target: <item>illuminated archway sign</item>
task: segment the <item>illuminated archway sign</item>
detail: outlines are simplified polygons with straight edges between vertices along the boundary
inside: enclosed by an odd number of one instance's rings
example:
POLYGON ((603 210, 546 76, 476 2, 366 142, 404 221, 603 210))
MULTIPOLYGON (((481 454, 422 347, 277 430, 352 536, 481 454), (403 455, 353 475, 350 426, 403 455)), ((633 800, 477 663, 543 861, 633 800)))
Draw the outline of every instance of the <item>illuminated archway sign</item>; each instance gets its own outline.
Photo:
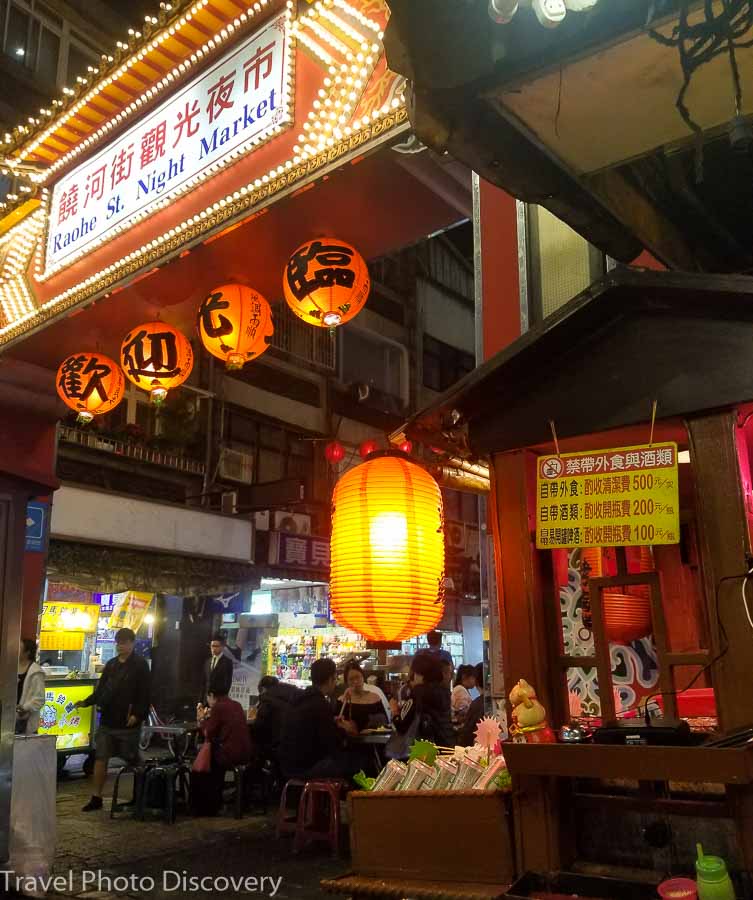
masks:
POLYGON ((59 181, 52 192, 46 250, 45 275, 67 265, 150 213, 157 203, 197 185, 230 158, 269 138, 275 128, 290 119, 289 43, 286 34, 287 15, 283 14, 270 21, 188 84, 59 181))

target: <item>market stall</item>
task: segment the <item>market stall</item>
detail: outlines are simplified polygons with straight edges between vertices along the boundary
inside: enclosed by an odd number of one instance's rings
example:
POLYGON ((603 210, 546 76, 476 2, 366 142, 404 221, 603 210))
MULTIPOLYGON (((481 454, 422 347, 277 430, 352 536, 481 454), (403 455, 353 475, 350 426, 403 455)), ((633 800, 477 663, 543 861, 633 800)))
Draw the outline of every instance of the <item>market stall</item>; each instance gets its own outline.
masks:
POLYGON ((515 692, 510 724, 514 740, 503 748, 513 778, 517 871, 641 872, 643 879, 694 873, 696 842, 727 861, 739 896, 751 896, 746 874, 753 869, 753 701, 751 697, 753 623, 747 592, 751 566, 751 460, 753 297, 749 279, 616 271, 486 364, 408 425, 410 437, 472 457, 492 459, 495 546, 506 688, 515 692))

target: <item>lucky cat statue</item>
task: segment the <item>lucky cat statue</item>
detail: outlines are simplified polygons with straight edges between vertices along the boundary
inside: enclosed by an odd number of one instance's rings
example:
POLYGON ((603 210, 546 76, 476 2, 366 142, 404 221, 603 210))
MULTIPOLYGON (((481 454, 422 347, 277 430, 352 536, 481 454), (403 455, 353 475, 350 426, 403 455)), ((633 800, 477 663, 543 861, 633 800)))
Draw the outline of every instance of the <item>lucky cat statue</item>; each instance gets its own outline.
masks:
POLYGON ((534 688, 524 679, 520 679, 510 693, 509 700, 512 707, 512 725, 510 731, 513 741, 520 743, 556 743, 556 738, 554 732, 548 725, 546 711, 542 704, 537 700, 534 688))

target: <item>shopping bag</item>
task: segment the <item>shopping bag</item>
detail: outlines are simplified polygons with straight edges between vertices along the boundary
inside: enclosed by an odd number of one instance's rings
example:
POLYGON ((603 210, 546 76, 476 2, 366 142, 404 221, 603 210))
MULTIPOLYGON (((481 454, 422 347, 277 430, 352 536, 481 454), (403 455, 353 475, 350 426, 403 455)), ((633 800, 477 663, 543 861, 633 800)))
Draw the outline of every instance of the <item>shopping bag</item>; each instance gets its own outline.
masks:
POLYGON ((200 747, 192 766, 192 771, 196 773, 209 773, 211 769, 211 744, 209 741, 205 741, 200 747))

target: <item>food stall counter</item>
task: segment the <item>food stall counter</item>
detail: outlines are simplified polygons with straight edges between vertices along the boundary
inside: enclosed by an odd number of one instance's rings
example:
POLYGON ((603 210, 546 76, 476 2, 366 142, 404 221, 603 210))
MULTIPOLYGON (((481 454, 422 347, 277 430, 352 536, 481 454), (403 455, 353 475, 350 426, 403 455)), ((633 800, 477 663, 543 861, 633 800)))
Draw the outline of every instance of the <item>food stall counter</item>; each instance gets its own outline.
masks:
POLYGON ((39 734, 56 735, 56 746, 58 757, 58 771, 62 770, 68 756, 75 754, 88 754, 93 748, 93 736, 96 715, 94 706, 74 709, 74 704, 89 697, 97 684, 98 679, 87 676, 63 676, 47 675, 45 683, 45 702, 40 712, 39 734))

